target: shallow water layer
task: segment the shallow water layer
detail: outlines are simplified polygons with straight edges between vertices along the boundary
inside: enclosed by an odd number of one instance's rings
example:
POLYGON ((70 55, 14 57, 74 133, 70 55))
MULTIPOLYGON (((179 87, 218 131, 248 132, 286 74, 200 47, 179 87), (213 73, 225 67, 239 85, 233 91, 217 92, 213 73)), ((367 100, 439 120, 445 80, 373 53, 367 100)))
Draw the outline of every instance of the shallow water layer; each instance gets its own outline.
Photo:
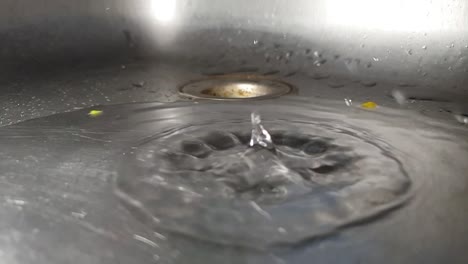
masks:
POLYGON ((400 109, 389 109, 384 107, 360 108, 360 101, 353 97, 353 103, 289 97, 266 101, 226 103, 192 102, 168 104, 152 103, 103 106, 44 117, 0 129, 0 186, 3 199, 1 221, 8 228, 3 230, 1 247, 7 259, 25 258, 20 263, 34 263, 39 255, 44 256, 44 244, 61 255, 45 257, 41 263, 65 263, 77 254, 60 254, 69 250, 95 258, 97 262, 113 263, 117 260, 134 263, 244 263, 414 263, 436 264, 448 262, 464 264, 468 262, 468 211, 465 204, 468 199, 467 127, 452 119, 438 121, 400 109))
POLYGON ((326 237, 360 225, 365 225, 385 219, 393 212, 418 201, 424 194, 417 193, 421 186, 437 181, 431 173, 448 166, 442 162, 447 158, 438 149, 429 154, 426 149, 432 145, 439 149, 452 149, 454 165, 447 170, 448 176, 454 179, 463 175, 464 166, 457 151, 466 151, 465 142, 460 142, 456 134, 465 132, 463 127, 439 123, 400 111, 382 108, 366 110, 332 102, 314 102, 298 99, 290 99, 246 104, 183 104, 175 107, 141 108, 136 113, 139 123, 155 132, 126 152, 119 168, 115 192, 140 220, 155 229, 186 236, 198 240, 264 250, 276 246, 294 246, 326 237), (251 138, 252 132, 271 137, 272 145, 251 138), (267 135, 257 126, 261 120, 250 120, 250 111, 258 111, 263 119, 261 124, 267 135))

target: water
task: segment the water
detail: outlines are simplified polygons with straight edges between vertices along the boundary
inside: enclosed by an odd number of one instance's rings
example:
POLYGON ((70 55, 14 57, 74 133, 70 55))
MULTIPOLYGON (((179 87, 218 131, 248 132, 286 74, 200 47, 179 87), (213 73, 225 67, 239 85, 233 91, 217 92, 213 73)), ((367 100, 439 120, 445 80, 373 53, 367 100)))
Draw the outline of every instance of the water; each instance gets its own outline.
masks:
POLYGON ((249 144, 250 147, 260 146, 261 147, 272 150, 275 148, 271 136, 267 130, 265 129, 261 123, 261 118, 259 114, 255 112, 251 114, 252 131, 251 136, 251 138, 249 144))
POLYGON ((427 119, 399 110, 393 110, 382 107, 374 111, 364 110, 338 102, 290 99, 248 103, 218 104, 188 104, 142 109, 135 114, 136 126, 142 126, 152 135, 142 140, 123 156, 117 178, 116 193, 138 219, 152 228, 185 237, 191 240, 258 250, 297 246, 309 241, 322 240, 358 225, 366 225, 386 219, 403 211, 406 219, 426 217, 430 220, 432 214, 447 207, 437 205, 442 194, 420 191, 437 185, 449 189, 466 182, 465 172, 468 168, 460 158, 467 153, 466 144, 457 133, 466 133, 463 127, 427 119), (448 154, 443 149, 450 149, 452 153, 448 154))

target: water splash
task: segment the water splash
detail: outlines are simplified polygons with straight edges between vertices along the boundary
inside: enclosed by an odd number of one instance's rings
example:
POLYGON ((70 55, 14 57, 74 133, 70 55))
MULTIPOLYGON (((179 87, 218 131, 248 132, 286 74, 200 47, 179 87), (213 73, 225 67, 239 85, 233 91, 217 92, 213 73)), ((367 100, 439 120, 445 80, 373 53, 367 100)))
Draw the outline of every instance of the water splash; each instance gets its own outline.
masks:
MULTIPOLYGON (((353 126, 342 125, 346 117, 330 113, 335 110, 311 109, 310 102, 302 104, 280 104, 276 101, 270 104, 262 104, 262 115, 274 119, 266 130, 259 114, 250 112, 245 105, 194 105, 178 108, 172 121, 180 120, 182 127, 175 127, 165 117, 156 123, 147 123, 153 129, 164 129, 140 144, 125 156, 118 173, 115 192, 124 204, 136 211, 135 216, 152 228, 222 245, 231 245, 261 249, 278 246, 285 246, 313 238, 324 237, 352 224, 375 218, 392 209, 401 206, 408 198, 411 181, 397 157, 370 134, 354 128, 358 121, 353 119, 353 126), (211 113, 224 113, 221 120, 211 113), (250 120, 238 118, 250 115, 250 120)), ((156 111, 146 114, 154 119, 156 111)), ((345 106, 341 101, 337 108, 345 106)), ((368 122, 361 127, 370 127, 368 122)))
POLYGON ((261 123, 261 117, 257 112, 253 112, 251 115, 252 130, 251 137, 249 144, 250 147, 259 146, 260 146, 267 149, 273 150, 275 147, 272 141, 271 135, 269 133, 263 126, 261 123))
POLYGON ((346 105, 346 106, 351 107, 352 105, 352 99, 345 98, 344 100, 346 105))

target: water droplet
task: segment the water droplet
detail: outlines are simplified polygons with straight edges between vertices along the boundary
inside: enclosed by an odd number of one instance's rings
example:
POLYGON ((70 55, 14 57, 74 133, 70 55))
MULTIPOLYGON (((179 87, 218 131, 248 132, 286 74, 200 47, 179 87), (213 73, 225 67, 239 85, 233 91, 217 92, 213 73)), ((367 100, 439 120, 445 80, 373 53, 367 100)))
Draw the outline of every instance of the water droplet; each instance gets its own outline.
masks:
POLYGON ((412 55, 413 54, 413 50, 411 49, 409 49, 406 51, 408 55, 412 55))
POLYGON ((260 42, 258 40, 254 40, 253 43, 255 45, 256 45, 260 42))
POLYGON ((315 57, 321 57, 320 53, 318 51, 314 51, 313 54, 315 57))
POLYGON ((141 82, 136 82, 132 83, 133 86, 138 88, 142 88, 145 84, 145 82, 143 81, 139 81, 141 82))
POLYGON ((461 114, 455 114, 454 116, 457 121, 462 124, 466 124, 464 125, 468 124, 468 116, 461 114))
POLYGON ((133 236, 134 239, 150 246, 154 248, 159 248, 159 245, 157 244, 153 241, 149 239, 139 235, 135 234, 133 236))
POLYGON ((318 59, 320 60, 315 60, 314 63, 315 66, 319 67, 327 62, 327 60, 325 59, 318 59))
POLYGON ((8 198, 7 197, 6 202, 13 205, 22 206, 26 204, 26 201, 18 199, 14 199, 8 198))
POLYGON ((377 57, 373 57, 373 59, 376 63, 377 62, 381 60, 377 57))
POLYGON ((449 47, 448 45, 449 48, 454 48, 455 47, 454 43, 451 43, 449 47))
POLYGON ((274 149, 274 145, 271 136, 267 130, 265 129, 261 123, 261 118, 259 114, 255 112, 254 111, 251 115, 252 130, 251 137, 249 144, 250 147, 253 147, 257 145, 267 149, 274 149))
POLYGON ((73 217, 80 219, 82 219, 86 217, 87 213, 85 211, 81 210, 78 212, 73 212, 71 213, 73 217))
POLYGON ((392 95, 395 100, 398 104, 402 105, 406 104, 407 100, 406 96, 399 90, 393 90, 392 93, 392 95))
POLYGON ((345 98, 344 100, 346 105, 349 107, 353 106, 352 105, 352 100, 350 99, 345 98))
POLYGON ((423 44, 422 49, 426 50, 428 48, 426 47, 428 46, 424 45, 423 44))

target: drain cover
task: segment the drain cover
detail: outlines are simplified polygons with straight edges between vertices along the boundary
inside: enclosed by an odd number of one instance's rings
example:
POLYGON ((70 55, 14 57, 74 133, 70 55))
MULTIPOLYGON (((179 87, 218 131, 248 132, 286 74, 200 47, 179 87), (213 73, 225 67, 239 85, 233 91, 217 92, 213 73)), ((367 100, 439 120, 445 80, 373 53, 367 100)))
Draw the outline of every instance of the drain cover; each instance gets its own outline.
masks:
POLYGON ((289 93, 292 89, 291 85, 281 81, 255 76, 220 76, 218 77, 198 80, 190 82, 184 85, 179 89, 179 93, 184 96, 195 98, 218 100, 234 100, 257 99, 264 99, 282 96, 289 93))

